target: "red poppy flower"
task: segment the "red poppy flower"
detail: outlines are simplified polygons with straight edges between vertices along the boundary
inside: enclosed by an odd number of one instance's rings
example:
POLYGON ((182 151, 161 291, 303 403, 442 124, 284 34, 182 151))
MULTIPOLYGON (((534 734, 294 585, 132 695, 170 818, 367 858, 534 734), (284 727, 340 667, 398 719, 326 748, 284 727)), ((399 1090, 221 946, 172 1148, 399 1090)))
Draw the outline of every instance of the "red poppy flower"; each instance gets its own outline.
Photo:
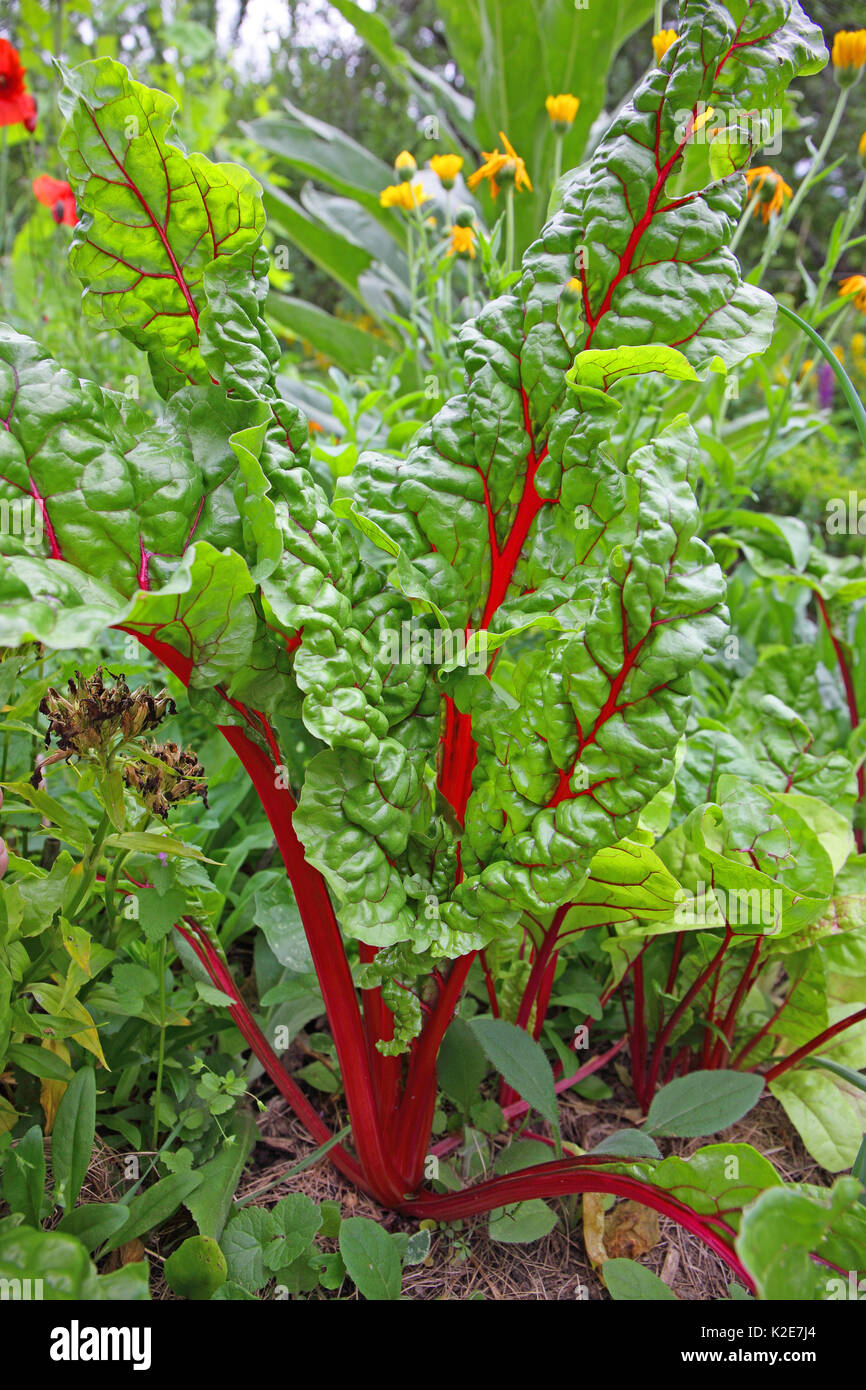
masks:
POLYGON ((0 126, 23 124, 30 132, 35 128, 37 111, 35 99, 26 91, 24 81, 25 71, 21 65, 18 53, 8 40, 0 38, 0 126))
POLYGON ((44 174, 36 178, 33 183, 33 193, 39 202, 51 208, 53 219, 59 224, 74 226, 77 221, 77 211, 74 195, 69 184, 44 174))

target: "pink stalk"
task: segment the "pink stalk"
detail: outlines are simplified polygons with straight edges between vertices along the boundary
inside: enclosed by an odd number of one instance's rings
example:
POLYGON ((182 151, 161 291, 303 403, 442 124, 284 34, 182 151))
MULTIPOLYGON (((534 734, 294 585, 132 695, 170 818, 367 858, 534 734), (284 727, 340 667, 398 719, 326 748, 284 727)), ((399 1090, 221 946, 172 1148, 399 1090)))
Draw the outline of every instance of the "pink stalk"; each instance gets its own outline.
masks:
POLYGON ((765 1082, 768 1084, 787 1071, 840 1033, 866 1019, 866 1007, 829 1027, 771 1068, 764 1075, 765 1082))
MULTIPOLYGON (((860 720, 857 697, 853 679, 843 648, 834 630, 822 595, 816 591, 816 602, 827 630, 837 661, 846 697, 852 731, 858 727, 860 720)), ((861 764, 857 772, 858 803, 866 800, 866 766, 861 764)), ((864 834, 862 829, 858 828, 854 832, 858 853, 864 853, 864 834)))

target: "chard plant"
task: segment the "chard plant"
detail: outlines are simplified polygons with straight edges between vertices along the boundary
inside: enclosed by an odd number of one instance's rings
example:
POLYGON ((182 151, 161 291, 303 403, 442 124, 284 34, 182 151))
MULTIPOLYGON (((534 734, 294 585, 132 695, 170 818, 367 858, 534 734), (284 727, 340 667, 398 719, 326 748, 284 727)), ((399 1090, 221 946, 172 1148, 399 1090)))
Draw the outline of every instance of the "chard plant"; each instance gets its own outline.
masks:
MULTIPOLYGON (((693 381, 710 370, 728 370, 767 347, 775 302, 742 278, 730 244, 747 195, 739 167, 696 189, 681 179, 690 139, 709 106, 775 107, 792 78, 826 61, 822 40, 795 0, 684 0, 674 43, 616 118, 589 163, 562 181, 558 207, 524 255, 518 279, 459 332, 465 384, 400 456, 366 451, 332 497, 311 474, 307 422, 274 383, 279 351, 264 316, 268 269, 260 188, 245 170, 184 152, 171 133, 174 103, 105 57, 64 72, 62 148, 80 216, 70 250, 85 313, 143 351, 164 408, 154 419, 132 399, 70 375, 30 339, 0 327, 0 469, 4 497, 31 500, 42 521, 40 551, 6 535, 0 583, 0 640, 63 649, 95 643, 108 627, 134 636, 188 687, 190 706, 214 720, 254 784, 284 860, 329 1020, 351 1125, 351 1142, 339 1142, 279 1059, 234 982, 220 935, 190 915, 176 925, 180 939, 223 996, 241 1033, 275 1085, 343 1174, 382 1204, 416 1218, 447 1222, 541 1198, 588 1192, 631 1197, 682 1223, 752 1283, 734 1247, 742 1209, 780 1178, 748 1145, 710 1145, 688 1162, 646 1147, 556 1158, 443 1193, 426 1184, 440 1052, 472 971, 481 971, 494 1013, 473 1030, 502 1079, 505 1114, 533 1107, 558 1131, 554 1079, 539 1046, 566 938, 622 919, 613 909, 642 889, 638 919, 669 918, 694 845, 722 882, 781 892, 786 936, 816 920, 845 858, 838 823, 825 821, 819 892, 791 849, 805 812, 788 787, 759 794, 722 781, 685 820, 689 845, 652 850, 689 714, 693 672, 716 653, 727 635, 726 576, 699 532, 697 438, 684 418, 617 462, 608 444, 634 379, 693 381), (646 910, 653 872, 663 907, 646 910), (517 1005, 505 1018, 497 990, 509 990, 517 1005), (738 1183, 724 1165, 735 1154, 738 1183)), ((615 988, 631 973, 631 1060, 641 1104, 678 1071, 685 1035, 723 957, 679 948, 687 975, 663 981, 651 1049, 643 956, 650 934, 609 936, 615 988)), ((752 933, 698 1025, 701 1069, 731 1065, 737 1009, 759 968, 764 933, 752 933)), ((700 1135, 736 1119, 762 1089, 759 1077, 734 1077, 733 1100, 700 1135)), ((651 1133, 676 1133, 662 1108, 649 1116, 651 1133)), ((737 932, 724 923, 725 954, 737 932)))

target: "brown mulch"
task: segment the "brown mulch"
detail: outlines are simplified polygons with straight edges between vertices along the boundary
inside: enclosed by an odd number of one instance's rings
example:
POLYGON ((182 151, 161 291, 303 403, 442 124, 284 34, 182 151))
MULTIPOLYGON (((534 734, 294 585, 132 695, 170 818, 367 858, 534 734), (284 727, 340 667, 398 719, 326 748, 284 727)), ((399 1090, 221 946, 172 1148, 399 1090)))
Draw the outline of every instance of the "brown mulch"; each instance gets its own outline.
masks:
MULTIPOLYGON (((403 1295, 410 1300, 600 1300, 608 1296, 585 1251, 579 1201, 572 1198, 558 1202, 559 1224, 547 1237, 526 1246, 490 1241, 485 1217, 434 1233, 427 1263, 405 1269, 403 1295)), ((338 1200, 344 1216, 369 1216, 391 1231, 413 1231, 417 1224, 381 1207, 350 1186, 325 1157, 301 1174, 278 1183, 279 1176, 316 1147, 284 1101, 277 1096, 259 1118, 260 1138, 248 1163, 236 1196, 270 1207, 290 1192, 304 1192, 317 1202, 338 1200)), ((766 1095, 745 1118, 710 1140, 662 1140, 662 1152, 688 1155, 708 1142, 749 1143, 765 1156, 786 1180, 828 1185, 833 1179, 811 1159, 778 1102, 766 1095)), ((675 1223, 660 1217, 658 1245, 640 1257, 643 1264, 664 1279, 677 1297, 688 1302, 727 1299, 732 1273, 719 1257, 675 1223)), ((635 1126, 641 1119, 629 1090, 618 1083, 611 1099, 590 1102, 573 1095, 561 1097, 562 1138, 588 1151, 614 1130, 635 1126)), ((146 1255, 151 1265, 151 1296, 158 1300, 175 1298, 161 1277, 161 1262, 189 1232, 189 1219, 183 1207, 160 1231, 115 1252, 101 1263, 101 1272, 146 1255)), ((129 1185, 123 1166, 127 1158, 98 1142, 79 1200, 83 1203, 115 1201, 129 1185)), ((336 1113, 327 1117, 335 1130, 344 1120, 336 1113)), ((143 1154, 139 1158, 144 1170, 151 1156, 143 1154)), ((335 1110, 325 1097, 320 1102, 335 1110)))
MULTIPOLYGON (((502 1244, 488 1239, 486 1217, 480 1217, 458 1232, 434 1232, 429 1263, 405 1269, 403 1295, 414 1301, 471 1299, 568 1301, 576 1299, 596 1300, 608 1297, 585 1252, 579 1206, 573 1199, 560 1203, 560 1224, 546 1237, 529 1245, 502 1244), (577 1211, 569 1220, 569 1204, 577 1211)), ((413 1231, 415 1223, 383 1210, 370 1199, 356 1192, 325 1159, 283 1185, 269 1186, 279 1174, 315 1148, 282 1099, 276 1099, 260 1119, 262 1142, 257 1146, 237 1194, 243 1198, 262 1190, 261 1204, 270 1206, 290 1191, 303 1191, 316 1201, 339 1200, 344 1215, 370 1216, 390 1230, 413 1231)), ((741 1121, 710 1140, 664 1140, 662 1152, 688 1155, 708 1142, 752 1143, 786 1179, 826 1185, 832 1178, 813 1162, 779 1104, 768 1095, 741 1121)), ((732 1273, 720 1258, 674 1222, 660 1218, 660 1243, 640 1260, 662 1278, 679 1298, 690 1302, 727 1298, 732 1273)), ((574 1096, 562 1099, 563 1138, 587 1150, 617 1129, 634 1126, 639 1117, 625 1088, 620 1087, 610 1100, 589 1103, 574 1096)))

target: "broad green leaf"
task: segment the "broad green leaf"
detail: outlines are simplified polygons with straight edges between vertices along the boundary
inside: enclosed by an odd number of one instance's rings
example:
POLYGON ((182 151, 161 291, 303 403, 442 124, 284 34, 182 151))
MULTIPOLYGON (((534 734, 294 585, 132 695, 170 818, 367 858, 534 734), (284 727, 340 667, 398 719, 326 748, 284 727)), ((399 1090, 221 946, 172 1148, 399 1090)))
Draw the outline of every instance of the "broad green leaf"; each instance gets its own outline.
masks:
POLYGON ((235 1191, 257 1135, 256 1125, 251 1116, 240 1114, 232 1127, 233 1143, 223 1145, 219 1153, 198 1169, 202 1181, 183 1201, 192 1216, 201 1235, 219 1240, 231 1211, 235 1191))
POLYGON ((552 1070, 542 1047, 523 1029, 501 1019, 480 1018, 472 1020, 469 1025, 483 1048, 490 1062, 527 1103, 540 1114, 559 1132, 559 1118, 552 1070))
POLYGON ((653 1136, 693 1137, 716 1133, 739 1120, 757 1103, 764 1086, 762 1077, 747 1073, 719 1070, 694 1072, 671 1082, 660 1090, 653 1099, 645 1125, 646 1130, 653 1136))
POLYGON ((608 1154, 613 1156, 643 1158, 661 1158, 661 1154, 653 1139, 645 1132, 629 1129, 614 1132, 592 1148, 589 1152, 608 1154))
POLYGON ((437 1059, 437 1074, 439 1085, 446 1095, 467 1115, 477 1101, 480 1093, 481 1084, 489 1068, 486 1052, 470 1024, 458 1016, 452 1020, 442 1042, 437 1059))
POLYGON ((857 1157, 866 1119, 866 1097, 862 1092, 824 1069, 793 1069, 771 1081, 768 1088, 782 1106, 813 1158, 829 1172, 838 1172, 850 1168, 857 1157))
POLYGON ((652 1185, 663 1189, 702 1215, 711 1215, 724 1209, 729 1224, 737 1225, 739 1212, 750 1205, 761 1192, 781 1184, 781 1178, 770 1162, 748 1144, 719 1143, 703 1147, 687 1160, 672 1154, 646 1173, 652 1185))
POLYGON ((402 1268, 396 1242, 377 1222, 365 1217, 351 1217, 341 1223, 339 1234, 339 1247, 348 1273, 364 1298, 370 1301, 396 1300, 400 1299, 402 1268))

